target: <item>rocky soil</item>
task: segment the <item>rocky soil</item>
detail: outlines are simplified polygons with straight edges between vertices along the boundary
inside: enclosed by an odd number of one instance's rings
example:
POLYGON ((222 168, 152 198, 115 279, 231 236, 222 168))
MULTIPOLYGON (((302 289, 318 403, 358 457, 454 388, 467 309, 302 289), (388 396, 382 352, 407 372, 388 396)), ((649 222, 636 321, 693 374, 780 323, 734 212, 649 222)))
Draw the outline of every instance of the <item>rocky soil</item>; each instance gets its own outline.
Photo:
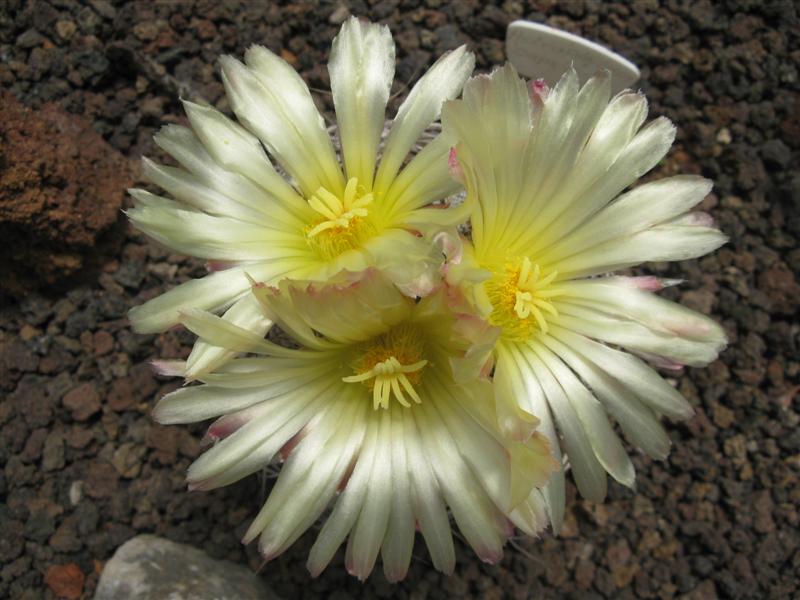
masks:
MULTIPOLYGON (((264 3, 231 0, 190 2, 34 1, 0 0, 0 83, 23 104, 41 115, 56 109, 79 116, 100 137, 89 139, 117 162, 116 183, 102 188, 111 208, 142 153, 156 154, 150 137, 162 123, 183 121, 178 96, 226 105, 215 62, 220 53, 241 54, 252 43, 266 44, 296 66, 330 111, 325 59, 337 27, 350 12, 390 24, 398 44, 397 93, 401 93, 442 51, 466 42, 475 50, 481 70, 503 62, 505 26, 516 17, 547 23, 607 44, 641 66, 652 115, 666 115, 678 123, 678 142, 658 173, 699 172, 717 181, 705 205, 732 240, 712 256, 678 265, 654 264, 650 270, 687 280, 673 295, 688 305, 715 316, 727 329, 732 345, 710 368, 685 372, 676 383, 698 410, 691 422, 669 426, 675 449, 665 463, 637 456, 638 481, 636 493, 613 484, 606 504, 571 500, 565 530, 559 538, 519 539, 497 566, 482 565, 463 547, 455 575, 446 579, 432 569, 420 544, 407 581, 391 587, 377 571, 365 585, 346 575, 340 555, 321 577, 312 581, 303 568, 312 533, 261 571, 263 579, 282 597, 513 598, 789 598, 797 594, 800 568, 799 488, 800 292, 800 81, 800 30, 796 6, 791 0, 585 2, 580 0, 488 3, 471 0, 449 3, 432 0, 264 3)), ((91 598, 104 563, 118 546, 138 533, 152 533, 201 548, 212 556, 258 568, 256 552, 238 542, 269 482, 254 477, 213 493, 187 493, 182 474, 198 452, 202 428, 159 428, 147 416, 157 397, 178 385, 155 377, 146 363, 150 358, 186 356, 193 339, 181 330, 148 337, 132 334, 124 317, 128 308, 205 271, 201 264, 167 252, 123 227, 118 250, 99 251, 81 280, 63 289, 48 286, 0 309, 0 598, 91 598)), ((45 178, 41 183, 77 197, 96 191, 97 177, 84 167, 61 179, 45 178)), ((53 140, 41 139, 37 157, 50 169, 67 160, 53 140)), ((3 236, 3 251, 20 258, 29 248, 27 241, 3 236)), ((0 153, 0 182, 17 158, 0 153)), ((14 273, 4 258, 0 279, 5 289, 14 273)), ((61 229, 74 232, 94 214, 61 229)))

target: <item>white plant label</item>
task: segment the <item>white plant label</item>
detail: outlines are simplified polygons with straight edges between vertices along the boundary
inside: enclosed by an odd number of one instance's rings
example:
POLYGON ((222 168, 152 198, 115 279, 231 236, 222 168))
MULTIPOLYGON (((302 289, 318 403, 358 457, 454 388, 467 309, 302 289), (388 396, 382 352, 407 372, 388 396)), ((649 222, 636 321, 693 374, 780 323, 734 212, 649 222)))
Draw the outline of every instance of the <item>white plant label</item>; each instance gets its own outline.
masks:
POLYGON ((596 43, 566 32, 546 26, 518 19, 508 26, 506 40, 506 51, 509 60, 519 73, 531 79, 543 79, 551 86, 555 84, 572 63, 581 81, 584 82, 600 69, 608 69, 611 73, 611 84, 613 93, 634 85, 640 76, 639 69, 632 63, 621 56, 596 43))

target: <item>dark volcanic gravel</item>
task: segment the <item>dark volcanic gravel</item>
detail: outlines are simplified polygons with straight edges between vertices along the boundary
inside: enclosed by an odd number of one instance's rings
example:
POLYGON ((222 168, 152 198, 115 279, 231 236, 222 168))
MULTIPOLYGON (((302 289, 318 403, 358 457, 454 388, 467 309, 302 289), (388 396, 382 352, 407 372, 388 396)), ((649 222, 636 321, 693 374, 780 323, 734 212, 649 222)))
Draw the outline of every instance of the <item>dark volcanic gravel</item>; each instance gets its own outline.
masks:
MULTIPOLYGON (((215 62, 220 53, 240 54, 252 43, 266 44, 296 66, 314 89, 329 88, 325 64, 330 41, 349 12, 390 24, 398 45, 398 93, 443 51, 467 41, 476 52, 481 70, 503 62, 505 26, 514 18, 530 18, 602 41, 640 65, 652 115, 666 115, 678 124, 678 142, 657 173, 701 173, 716 180, 715 192, 704 203, 732 241, 712 256, 678 265, 653 264, 654 272, 687 280, 673 295, 696 309, 713 314, 727 329, 732 345, 709 369, 689 370, 677 383, 698 411, 693 421, 670 427, 675 449, 663 464, 637 455, 638 484, 636 494, 613 483, 605 505, 572 500, 562 536, 519 541, 496 567, 480 564, 463 546, 455 575, 446 579, 432 569, 420 544, 407 581, 391 587, 378 570, 364 586, 344 573, 341 554, 319 579, 311 581, 303 566, 313 537, 308 535, 262 571, 264 579, 283 597, 514 598, 789 598, 797 594, 800 566, 798 522, 800 451, 798 420, 800 220, 800 92, 797 6, 790 0, 582 2, 383 1, 265 3, 240 0, 125 3, 105 0, 32 2, 0 0, 0 84, 34 109, 50 101, 89 120, 108 143, 130 161, 154 152, 151 136, 161 123, 183 121, 178 95, 226 106, 215 62)), ((0 598, 55 598, 55 592, 91 597, 103 564, 120 544, 142 531, 197 545, 213 556, 258 566, 255 549, 242 547, 238 540, 257 508, 263 484, 255 477, 214 493, 188 493, 182 473, 198 453, 202 428, 159 428, 147 416, 157 397, 178 385, 154 378, 145 362, 154 357, 184 357, 193 337, 178 330, 151 337, 132 334, 125 320, 126 309, 204 271, 201 264, 170 254, 129 231, 121 251, 79 286, 58 294, 30 296, 0 312, 0 598)), ((330 96, 320 90, 319 101, 330 110, 330 96)))

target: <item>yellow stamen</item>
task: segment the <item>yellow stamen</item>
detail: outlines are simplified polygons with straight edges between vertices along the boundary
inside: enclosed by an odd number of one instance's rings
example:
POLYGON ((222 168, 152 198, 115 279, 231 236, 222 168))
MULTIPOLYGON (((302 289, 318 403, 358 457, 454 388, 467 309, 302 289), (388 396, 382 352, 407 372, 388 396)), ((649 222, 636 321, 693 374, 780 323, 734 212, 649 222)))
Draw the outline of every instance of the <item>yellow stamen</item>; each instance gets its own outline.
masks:
POLYGON ((367 207, 372 203, 374 197, 371 192, 358 195, 358 178, 349 178, 341 199, 322 186, 308 200, 309 206, 322 217, 307 227, 305 231, 306 239, 324 260, 334 258, 346 250, 357 248, 375 233, 375 226, 366 218, 370 215, 367 207))
POLYGON ((354 366, 356 374, 342 378, 345 383, 364 383, 372 386, 373 409, 381 408, 388 409, 390 400, 393 396, 401 405, 407 408, 412 406, 411 401, 420 404, 422 400, 413 385, 420 383, 422 371, 430 362, 423 358, 424 346, 420 332, 414 327, 407 325, 399 325, 366 345, 360 358, 354 366))
POLYGON ((502 328, 504 336, 515 341, 525 341, 538 332, 545 334, 549 331, 545 313, 557 317, 559 313, 550 300, 564 292, 550 286, 558 274, 555 270, 543 278, 540 265, 532 263, 527 256, 509 262, 502 271, 485 283, 486 291, 494 309, 488 318, 491 323, 502 328))
POLYGON ((391 356, 386 360, 376 364, 369 370, 360 374, 342 378, 344 382, 349 383, 363 382, 375 378, 373 390, 373 409, 380 407, 387 409, 392 392, 400 404, 406 407, 411 406, 400 389, 401 384, 416 403, 421 403, 421 399, 412 386, 406 374, 418 372, 428 364, 428 360, 422 360, 410 365, 402 365, 395 356, 391 356))

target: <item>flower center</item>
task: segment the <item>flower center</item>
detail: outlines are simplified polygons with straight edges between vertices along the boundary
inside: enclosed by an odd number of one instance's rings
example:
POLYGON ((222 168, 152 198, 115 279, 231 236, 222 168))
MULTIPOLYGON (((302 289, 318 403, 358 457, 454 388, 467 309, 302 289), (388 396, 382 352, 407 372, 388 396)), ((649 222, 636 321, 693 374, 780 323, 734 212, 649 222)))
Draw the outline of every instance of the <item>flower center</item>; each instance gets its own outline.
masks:
POLYGON ((309 206, 321 216, 305 229, 306 238, 310 246, 324 259, 328 260, 336 257, 348 250, 360 247, 362 243, 374 235, 375 228, 368 218, 369 212, 367 207, 374 200, 371 192, 359 195, 357 178, 350 178, 346 185, 343 197, 339 198, 324 187, 320 187, 308 200, 309 206))
POLYGON ((406 394, 417 404, 423 402, 413 386, 421 382, 422 371, 429 361, 423 358, 425 346, 421 335, 416 328, 404 324, 396 327, 367 344, 354 369, 357 374, 342 378, 345 383, 356 383, 360 382, 372 387, 373 393, 373 409, 381 408, 388 409, 392 395, 403 407, 411 407, 406 394))
POLYGON ((537 330, 547 334, 548 326, 545 313, 558 317, 557 311, 550 299, 561 294, 559 290, 550 287, 558 272, 554 270, 544 277, 538 264, 532 264, 528 256, 506 264, 504 272, 496 275, 486 282, 485 289, 493 308, 489 318, 490 323, 503 329, 504 336, 514 341, 527 341, 537 330))

